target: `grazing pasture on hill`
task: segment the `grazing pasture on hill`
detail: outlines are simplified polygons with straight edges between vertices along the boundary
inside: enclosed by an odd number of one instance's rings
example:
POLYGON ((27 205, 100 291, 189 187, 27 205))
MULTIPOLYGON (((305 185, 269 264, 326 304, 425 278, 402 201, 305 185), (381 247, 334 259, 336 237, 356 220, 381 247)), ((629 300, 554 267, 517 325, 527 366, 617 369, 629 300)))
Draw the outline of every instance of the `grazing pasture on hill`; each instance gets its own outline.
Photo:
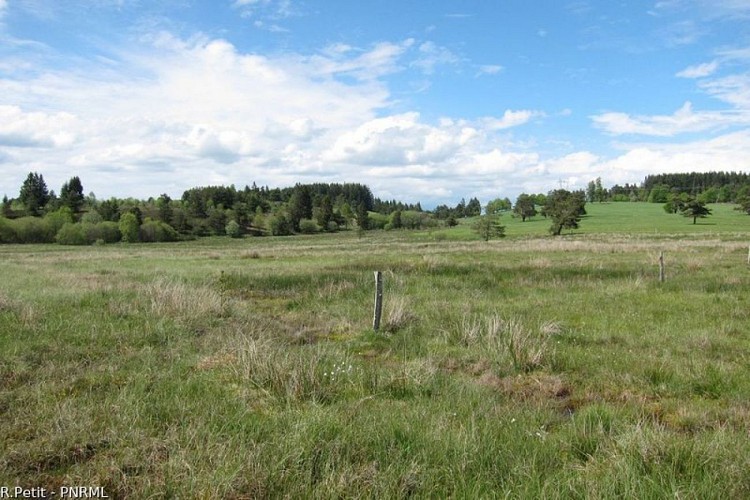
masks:
POLYGON ((715 215, 698 223, 663 212, 658 204, 587 204, 588 215, 574 234, 556 238, 546 235, 549 223, 541 217, 522 223, 505 215, 506 239, 483 242, 466 226, 425 232, 375 231, 360 238, 355 232, 287 238, 213 238, 170 244, 64 247, 53 245, 0 247, 0 486, 59 488, 72 485, 101 486, 110 497, 408 497, 612 498, 741 498, 750 496, 750 376, 750 268, 748 264, 750 218, 725 206, 712 206, 715 215), (373 271, 384 272, 384 312, 380 332, 372 332, 373 271), (658 283, 659 253, 666 255, 666 282, 658 283))

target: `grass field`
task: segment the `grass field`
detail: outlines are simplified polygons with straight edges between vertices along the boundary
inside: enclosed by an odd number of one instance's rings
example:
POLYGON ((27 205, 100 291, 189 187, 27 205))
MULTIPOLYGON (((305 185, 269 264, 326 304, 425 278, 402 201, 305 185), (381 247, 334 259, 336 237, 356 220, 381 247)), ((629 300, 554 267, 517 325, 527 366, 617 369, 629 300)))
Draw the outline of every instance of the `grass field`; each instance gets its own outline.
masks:
MULTIPOLYGON (((583 218, 580 228, 571 232, 576 235, 591 234, 620 234, 661 236, 690 235, 726 237, 738 232, 743 233, 750 230, 750 217, 734 209, 735 205, 725 204, 709 205, 712 215, 693 224, 692 219, 665 213, 661 204, 645 203, 590 203, 586 205, 587 215, 583 218)), ((550 221, 540 216, 535 217, 524 222, 506 213, 501 218, 501 222, 506 228, 507 237, 544 236, 549 234, 550 221)), ((437 230, 430 233, 421 233, 422 238, 454 239, 458 240, 475 238, 471 229, 470 221, 466 220, 459 227, 448 230, 437 230)), ((570 234, 571 230, 565 230, 563 234, 570 234)))
POLYGON ((416 497, 607 498, 750 498, 750 313, 748 256, 750 218, 723 206, 713 206, 715 215, 694 226, 688 219, 667 215, 656 204, 592 204, 580 230, 560 238, 545 236, 549 224, 542 218, 524 223, 504 216, 508 238, 483 243, 464 224, 449 230, 326 235, 284 238, 212 239, 161 245, 115 245, 87 248, 52 246, 0 246, 0 487, 102 486, 114 498, 416 497), (382 332, 371 332, 374 270, 385 274, 385 305, 382 332), (666 283, 658 283, 658 253, 666 254, 666 283))

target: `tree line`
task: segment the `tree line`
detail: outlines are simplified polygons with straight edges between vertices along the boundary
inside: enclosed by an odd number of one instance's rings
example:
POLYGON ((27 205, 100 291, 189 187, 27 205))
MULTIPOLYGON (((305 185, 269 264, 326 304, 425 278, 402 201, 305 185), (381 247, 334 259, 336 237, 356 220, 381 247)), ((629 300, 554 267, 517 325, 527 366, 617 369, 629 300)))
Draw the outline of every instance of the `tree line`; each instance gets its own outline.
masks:
POLYGON ((551 233, 559 235, 563 228, 576 228, 586 200, 583 191, 570 192, 559 190, 544 194, 521 194, 514 204, 507 198, 498 198, 490 201, 483 207, 478 198, 463 199, 455 206, 440 205, 432 211, 424 211, 420 205, 376 198, 366 185, 355 183, 329 183, 300 184, 284 188, 259 187, 254 183, 241 189, 231 186, 203 186, 186 190, 178 200, 166 194, 144 200, 114 197, 100 200, 92 192, 85 196, 82 180, 76 175, 64 183, 58 194, 49 189, 41 173, 30 172, 20 188, 19 195, 16 199, 3 198, 0 219, 0 243, 43 243, 78 244, 173 241, 198 237, 225 235, 231 237, 306 234, 354 229, 361 231, 376 229, 421 229, 454 226, 459 219, 479 218, 485 229, 476 231, 485 239, 504 235, 504 228, 499 222, 500 216, 507 213, 524 221, 539 214, 552 219, 551 233), (576 200, 575 216, 570 215, 562 198, 576 200))
POLYGON ((3 198, 0 216, 0 243, 58 242, 64 244, 169 241, 205 236, 227 235, 231 237, 304 234, 352 229, 363 231, 374 229, 419 229, 455 226, 460 219, 475 218, 475 230, 484 239, 503 236, 504 228, 499 222, 501 215, 508 214, 524 222, 538 215, 551 219, 550 233, 557 236, 565 229, 576 229, 585 211, 586 202, 645 201, 663 204, 665 211, 697 219, 711 214, 705 203, 731 201, 739 205, 738 209, 750 214, 750 176, 740 173, 666 174, 648 177, 640 186, 631 185, 604 187, 600 178, 590 181, 584 190, 569 191, 564 189, 535 194, 521 193, 513 203, 509 198, 496 198, 482 205, 478 198, 463 199, 454 206, 440 205, 431 211, 423 210, 419 203, 413 204, 376 198, 368 186, 356 183, 313 183, 281 188, 260 187, 255 184, 239 189, 234 186, 205 186, 187 189, 178 200, 166 194, 144 200, 132 198, 112 198, 100 200, 92 193, 85 195, 82 181, 77 175, 64 182, 58 194, 49 189, 41 173, 30 172, 21 186, 16 199, 3 198))

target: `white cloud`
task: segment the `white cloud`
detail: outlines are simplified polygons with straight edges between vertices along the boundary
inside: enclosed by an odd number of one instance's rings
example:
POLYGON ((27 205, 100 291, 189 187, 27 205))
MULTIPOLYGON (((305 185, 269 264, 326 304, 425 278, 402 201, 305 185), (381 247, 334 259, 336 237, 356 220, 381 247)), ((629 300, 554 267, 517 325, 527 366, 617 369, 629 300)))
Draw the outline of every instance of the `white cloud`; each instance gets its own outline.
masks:
POLYGON ((717 70, 719 65, 718 61, 712 61, 712 62, 691 66, 681 71, 676 74, 677 77, 688 78, 694 79, 695 78, 701 78, 709 76, 717 70))
POLYGON ((64 147, 72 144, 76 138, 72 131, 76 128, 76 118, 68 113, 59 113, 49 114, 41 112, 25 112, 16 106, 0 105, 0 146, 17 148, 21 147, 44 148, 64 147))
POLYGON ((327 47, 321 55, 312 56, 309 60, 310 64, 319 74, 332 76, 339 75, 349 75, 362 80, 374 80, 399 70, 399 60, 405 53, 416 42, 410 38, 399 43, 383 42, 377 43, 369 51, 357 51, 347 45, 336 45, 327 47), (355 52, 359 55, 352 57, 355 52))
POLYGON ((433 42, 429 41, 419 45, 417 59, 411 65, 419 68, 426 74, 432 74, 439 65, 453 65, 460 62, 460 58, 448 49, 444 47, 439 46, 433 42))
POLYGON ((732 75, 710 81, 700 82, 699 87, 710 95, 741 109, 750 110, 750 74, 746 73, 744 74, 732 75))
POLYGON ((332 162, 364 165, 401 166, 444 160, 454 153, 461 144, 461 133, 456 134, 455 126, 433 127, 420 123, 418 113, 407 113, 372 120, 364 123, 353 131, 344 133, 338 137, 331 149, 324 154, 324 159, 332 162))
POLYGON ((535 117, 543 116, 543 113, 537 111, 525 110, 520 110, 516 111, 510 110, 506 110, 501 118, 496 118, 492 117, 483 119, 483 124, 488 128, 492 130, 498 130, 505 129, 525 124, 535 117))
MULTIPOLYGON (((745 125, 750 124, 750 112, 734 110, 728 111, 711 111, 693 112, 691 102, 687 102, 672 115, 636 116, 619 112, 612 112, 591 116, 595 126, 610 134, 616 135, 635 134, 668 137, 683 133, 704 131, 732 125, 745 125)), ((716 89, 717 94, 727 89, 716 89)))
POLYGON ((605 173, 602 178, 613 177, 615 182, 632 182, 632 179, 642 179, 647 175, 654 172, 654 165, 658 165, 658 172, 669 173, 693 171, 701 172, 712 171, 744 171, 750 169, 750 130, 745 130, 723 135, 711 139, 682 143, 660 144, 624 144, 619 147, 626 152, 616 158, 602 162, 597 167, 597 171, 605 173))
MULTIPOLYGON (((241 17, 260 17, 266 20, 275 20, 284 19, 295 15, 297 11, 290 0, 235 0, 232 5, 239 10, 241 17)), ((267 23, 262 23, 261 27, 265 25, 267 23)))
POLYGON ((504 70, 504 67, 500 65, 481 65, 475 76, 490 75, 495 75, 499 73, 504 70))

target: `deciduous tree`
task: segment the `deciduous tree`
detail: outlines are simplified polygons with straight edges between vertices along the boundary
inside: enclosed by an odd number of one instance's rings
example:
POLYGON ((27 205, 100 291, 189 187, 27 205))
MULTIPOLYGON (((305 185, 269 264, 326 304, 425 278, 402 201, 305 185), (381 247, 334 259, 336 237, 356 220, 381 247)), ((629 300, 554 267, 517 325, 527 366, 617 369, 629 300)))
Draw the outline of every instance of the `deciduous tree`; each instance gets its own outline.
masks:
POLYGON ((534 198, 527 194, 523 193, 518 196, 516 201, 514 209, 513 208, 514 213, 521 217, 523 222, 530 217, 536 216, 538 212, 537 212, 535 204, 534 198))
POLYGON ((585 194, 582 192, 572 192, 562 189, 551 191, 547 196, 543 212, 552 219, 552 225, 549 231, 554 235, 560 235, 563 228, 573 229, 578 228, 580 220, 585 213, 585 194))

